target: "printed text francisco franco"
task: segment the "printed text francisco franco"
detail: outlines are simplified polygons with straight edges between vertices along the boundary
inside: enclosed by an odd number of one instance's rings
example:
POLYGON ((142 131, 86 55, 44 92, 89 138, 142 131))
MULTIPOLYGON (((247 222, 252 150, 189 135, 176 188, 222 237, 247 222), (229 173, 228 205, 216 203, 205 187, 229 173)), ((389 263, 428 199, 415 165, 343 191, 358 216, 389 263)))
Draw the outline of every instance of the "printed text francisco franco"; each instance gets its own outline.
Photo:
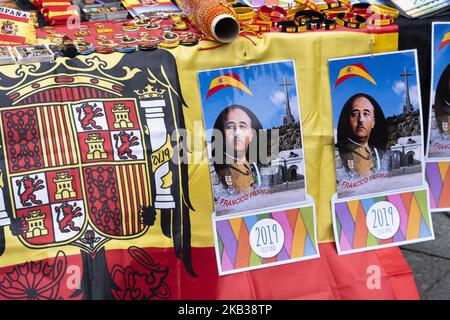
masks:
POLYGON ((253 197, 261 195, 268 195, 272 194, 272 193, 271 189, 260 189, 247 193, 235 199, 221 199, 219 204, 222 206, 234 206, 246 201, 253 197))
POLYGON ((357 180, 358 181, 345 181, 342 183, 342 187, 345 189, 350 189, 358 187, 363 185, 371 181, 381 178, 388 178, 388 174, 385 172, 381 172, 376 174, 357 180))

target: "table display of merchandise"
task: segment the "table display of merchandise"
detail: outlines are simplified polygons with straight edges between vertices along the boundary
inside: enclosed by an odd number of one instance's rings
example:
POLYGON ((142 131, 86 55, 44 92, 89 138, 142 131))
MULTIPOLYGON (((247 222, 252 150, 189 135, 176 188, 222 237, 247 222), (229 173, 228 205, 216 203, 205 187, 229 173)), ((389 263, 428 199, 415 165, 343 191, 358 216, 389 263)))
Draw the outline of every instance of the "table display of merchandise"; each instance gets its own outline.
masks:
POLYGON ((418 299, 414 276, 397 246, 434 239, 433 212, 450 210, 449 112, 447 107, 450 23, 436 19, 429 25, 431 80, 423 73, 422 48, 403 47, 398 21, 431 21, 445 5, 427 2, 417 7, 406 1, 300 0, 291 1, 175 0, 123 0, 119 1, 21 0, 0 9, 0 299, 418 299), (373 291, 367 284, 367 269, 375 265, 389 284, 373 291), (67 280, 74 265, 82 271, 76 283, 67 280), (428 94, 430 105, 422 101, 428 94))

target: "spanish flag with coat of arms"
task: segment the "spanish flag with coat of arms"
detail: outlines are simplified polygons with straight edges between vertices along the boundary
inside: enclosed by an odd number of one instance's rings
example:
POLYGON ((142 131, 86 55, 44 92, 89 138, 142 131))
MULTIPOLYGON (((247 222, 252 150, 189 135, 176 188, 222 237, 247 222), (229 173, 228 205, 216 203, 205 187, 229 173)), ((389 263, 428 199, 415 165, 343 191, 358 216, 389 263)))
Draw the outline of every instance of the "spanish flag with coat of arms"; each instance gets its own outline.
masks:
POLYGON ((0 7, 0 45, 11 45, 36 44, 36 32, 34 26, 34 22, 31 13, 10 8, 0 7))

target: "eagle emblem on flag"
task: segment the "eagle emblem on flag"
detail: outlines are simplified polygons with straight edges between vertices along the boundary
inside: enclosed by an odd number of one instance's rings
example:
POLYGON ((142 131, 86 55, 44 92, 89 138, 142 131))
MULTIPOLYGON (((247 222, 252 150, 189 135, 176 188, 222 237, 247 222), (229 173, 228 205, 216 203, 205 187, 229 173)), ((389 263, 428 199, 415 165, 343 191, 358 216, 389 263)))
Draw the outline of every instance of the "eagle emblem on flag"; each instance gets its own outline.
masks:
MULTIPOLYGON (((74 245, 93 260, 107 241, 132 239, 146 235, 159 214, 163 234, 172 239, 175 253, 191 275, 195 277, 190 254, 190 213, 193 209, 189 199, 187 164, 173 160, 180 155, 174 149, 183 149, 177 144, 181 139, 176 135, 178 128, 184 128, 183 101, 172 83, 177 81, 173 74, 168 74, 163 63, 156 68, 140 67, 111 68, 104 72, 105 63, 97 56, 89 62, 96 63, 99 74, 81 71, 93 66, 79 60, 76 68, 62 60, 57 61, 65 72, 58 72, 57 67, 41 64, 41 68, 47 68, 47 72, 40 70, 36 72, 23 66, 25 79, 7 79, 14 84, 0 88, 2 104, 7 106, 0 108, 0 196, 4 205, 0 206, 0 230, 9 225, 11 231, 27 248, 36 249, 74 245), (136 80, 140 75, 146 82, 136 80)), ((0 242, 0 254, 6 245, 0 242)))

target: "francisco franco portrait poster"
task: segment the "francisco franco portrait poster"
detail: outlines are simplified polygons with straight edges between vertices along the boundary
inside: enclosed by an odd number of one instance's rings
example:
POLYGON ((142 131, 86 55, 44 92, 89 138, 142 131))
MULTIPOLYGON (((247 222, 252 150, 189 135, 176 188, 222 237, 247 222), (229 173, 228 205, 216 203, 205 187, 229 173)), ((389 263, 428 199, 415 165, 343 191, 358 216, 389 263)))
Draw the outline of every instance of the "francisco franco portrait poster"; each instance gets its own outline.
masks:
POLYGON ((337 194, 338 198, 358 197, 371 194, 391 192, 424 185, 423 141, 421 103, 416 53, 412 50, 398 52, 330 60, 329 65, 335 139, 335 155, 337 194))
POLYGON ((429 146, 427 150, 427 157, 434 160, 450 160, 450 22, 433 24, 432 57, 432 82, 430 100, 431 107, 429 129, 429 146))
POLYGON ((227 214, 241 213, 280 206, 285 206, 306 200, 305 166, 296 78, 293 60, 213 70, 199 72, 199 82, 206 134, 216 216, 227 214))

